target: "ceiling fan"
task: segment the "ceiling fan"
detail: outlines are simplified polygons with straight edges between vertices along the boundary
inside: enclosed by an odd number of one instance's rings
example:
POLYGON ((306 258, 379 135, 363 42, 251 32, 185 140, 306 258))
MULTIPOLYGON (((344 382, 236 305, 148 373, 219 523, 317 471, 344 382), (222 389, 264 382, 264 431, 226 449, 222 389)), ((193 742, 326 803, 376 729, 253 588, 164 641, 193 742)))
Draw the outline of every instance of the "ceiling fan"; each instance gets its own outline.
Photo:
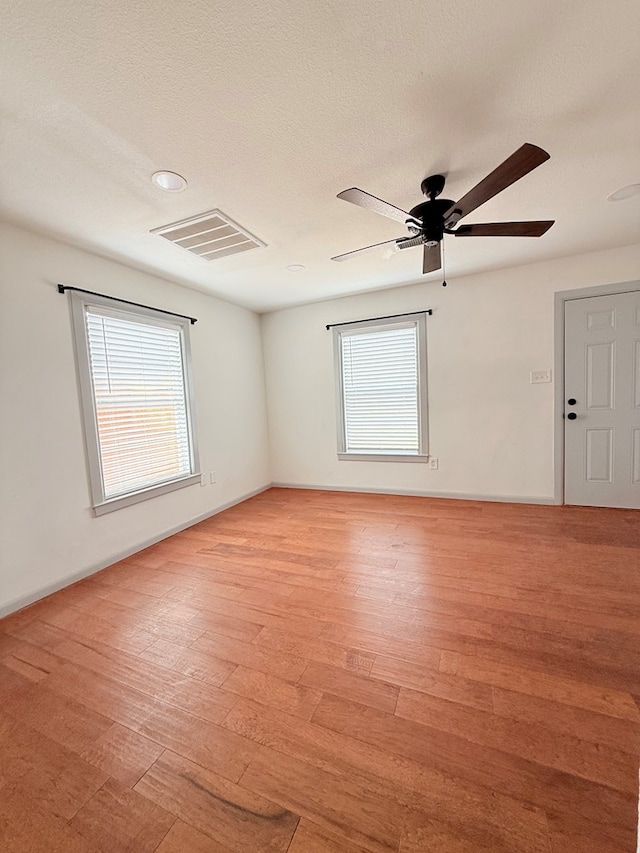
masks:
POLYGON ((423 245, 423 274, 439 270, 442 265, 442 255, 441 244, 445 233, 459 237, 488 236, 507 236, 540 237, 553 225, 554 221, 528 221, 463 225, 456 227, 459 220, 546 161, 550 156, 547 152, 535 145, 525 143, 458 201, 438 198, 445 186, 445 176, 439 174, 428 177, 421 184, 422 192, 428 199, 406 212, 356 187, 340 192, 337 197, 405 224, 409 231, 409 235, 369 246, 336 256, 332 260, 341 262, 361 253, 392 244, 399 250, 423 245))

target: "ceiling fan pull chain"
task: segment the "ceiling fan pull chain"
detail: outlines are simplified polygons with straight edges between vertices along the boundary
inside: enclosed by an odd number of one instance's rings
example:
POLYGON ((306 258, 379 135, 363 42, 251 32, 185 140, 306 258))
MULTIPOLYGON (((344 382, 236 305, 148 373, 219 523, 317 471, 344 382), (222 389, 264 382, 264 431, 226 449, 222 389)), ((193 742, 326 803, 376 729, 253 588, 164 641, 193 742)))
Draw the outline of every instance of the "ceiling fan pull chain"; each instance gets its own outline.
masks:
POLYGON ((448 286, 447 285, 446 279, 445 258, 445 242, 443 237, 441 245, 442 257, 443 280, 442 285, 444 287, 448 286))

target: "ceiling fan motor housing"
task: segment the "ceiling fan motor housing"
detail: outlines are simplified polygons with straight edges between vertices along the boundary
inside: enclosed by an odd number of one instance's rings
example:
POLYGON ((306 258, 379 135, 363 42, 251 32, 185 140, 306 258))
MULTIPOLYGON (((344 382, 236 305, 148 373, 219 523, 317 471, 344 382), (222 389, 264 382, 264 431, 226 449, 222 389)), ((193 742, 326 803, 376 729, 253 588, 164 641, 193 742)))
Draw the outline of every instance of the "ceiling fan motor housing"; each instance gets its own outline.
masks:
POLYGON ((410 210, 409 212, 411 219, 407 221, 415 220, 419 224, 426 243, 434 244, 442 240, 444 232, 444 219, 445 215, 450 209, 455 202, 447 199, 433 199, 423 202, 410 210))

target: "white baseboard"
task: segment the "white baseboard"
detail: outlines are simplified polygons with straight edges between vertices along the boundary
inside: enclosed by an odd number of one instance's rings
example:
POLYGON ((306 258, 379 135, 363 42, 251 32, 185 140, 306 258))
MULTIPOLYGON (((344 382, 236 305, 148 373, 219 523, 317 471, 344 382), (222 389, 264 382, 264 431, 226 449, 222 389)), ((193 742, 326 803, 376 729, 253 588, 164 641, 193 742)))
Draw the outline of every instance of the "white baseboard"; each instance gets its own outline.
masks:
POLYGON ((556 505, 556 499, 551 497, 512 495, 494 495, 453 492, 375 488, 361 488, 349 486, 340 486, 273 482, 271 487, 307 490, 340 491, 356 493, 387 494, 391 495, 410 496, 472 501, 533 504, 542 505, 556 505))
POLYGON ((106 560, 66 576, 33 592, 17 597, 0 607, 0 618, 6 616, 96 573, 153 545, 255 496, 271 488, 272 484, 268 483, 222 505, 209 512, 176 526, 119 553, 110 557, 106 560))

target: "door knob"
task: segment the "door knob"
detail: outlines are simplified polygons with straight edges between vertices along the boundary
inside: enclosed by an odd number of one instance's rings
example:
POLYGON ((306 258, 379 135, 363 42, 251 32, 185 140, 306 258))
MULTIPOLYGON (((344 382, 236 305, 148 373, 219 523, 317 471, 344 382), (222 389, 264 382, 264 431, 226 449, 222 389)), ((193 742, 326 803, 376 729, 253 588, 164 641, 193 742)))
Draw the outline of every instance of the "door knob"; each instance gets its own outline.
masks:
POLYGON ((567 416, 567 417, 569 420, 573 420, 577 419, 577 414, 574 412, 570 412, 567 416))
POLYGON ((569 406, 570 405, 572 406, 576 405, 577 401, 575 398, 569 398, 567 402, 569 406))

